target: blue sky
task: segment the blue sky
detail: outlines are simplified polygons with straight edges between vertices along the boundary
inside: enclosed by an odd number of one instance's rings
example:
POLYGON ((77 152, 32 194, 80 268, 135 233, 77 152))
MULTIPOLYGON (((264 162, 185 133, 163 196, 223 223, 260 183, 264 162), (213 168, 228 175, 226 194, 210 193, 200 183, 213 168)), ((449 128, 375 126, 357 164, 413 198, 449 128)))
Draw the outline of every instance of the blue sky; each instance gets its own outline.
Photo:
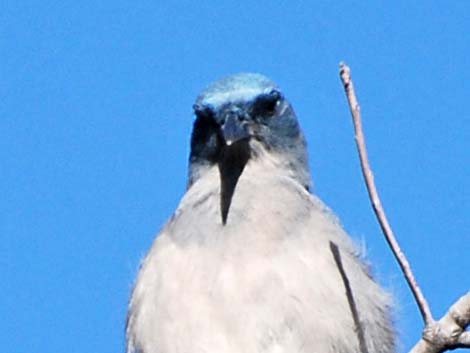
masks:
POLYGON ((0 262, 3 287, 0 294, 0 346, 9 352, 119 352, 123 350, 126 305, 138 265, 160 227, 176 208, 185 188, 189 136, 193 119, 191 107, 199 91, 212 81, 233 72, 250 71, 264 73, 276 81, 293 104, 309 142, 310 160, 316 193, 338 214, 350 235, 367 245, 369 257, 381 282, 394 293, 401 352, 406 352, 418 338, 422 328, 420 316, 374 219, 360 173, 350 117, 338 75, 338 63, 343 60, 351 66, 362 110, 371 161, 387 213, 436 316, 442 315, 450 304, 469 289, 470 211, 470 117, 469 112, 470 2, 462 1, 333 2, 329 1, 178 1, 5 1, 0 6, 0 262))

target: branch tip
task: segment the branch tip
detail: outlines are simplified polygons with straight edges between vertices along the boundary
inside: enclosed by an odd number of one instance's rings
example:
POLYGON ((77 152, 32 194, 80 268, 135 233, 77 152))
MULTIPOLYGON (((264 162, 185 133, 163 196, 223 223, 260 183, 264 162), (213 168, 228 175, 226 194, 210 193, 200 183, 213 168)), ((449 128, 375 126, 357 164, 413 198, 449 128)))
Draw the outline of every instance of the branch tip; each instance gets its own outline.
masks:
POLYGON ((362 172, 373 209, 383 233, 404 275, 409 287, 412 292, 425 323, 422 337, 409 353, 440 353, 457 348, 470 348, 470 291, 454 303, 443 317, 438 321, 434 320, 429 306, 414 276, 407 259, 397 241, 382 206, 374 180, 373 172, 369 164, 364 134, 362 130, 361 114, 355 92, 350 68, 341 61, 340 66, 340 75, 348 102, 354 125, 356 146, 359 154, 362 172))
POLYGON ((369 163, 364 133, 362 127, 362 119, 358 101, 355 92, 350 69, 346 64, 342 63, 340 66, 340 74, 341 78, 348 102, 355 130, 355 140, 360 160, 362 173, 364 178, 371 203, 375 214, 384 235, 399 265, 417 304, 426 325, 428 325, 434 321, 432 314, 426 299, 421 291, 412 271, 411 267, 398 242, 389 223, 381 202, 374 180, 373 173, 369 163))
POLYGON ((341 62, 340 65, 340 76, 344 86, 346 86, 350 84, 351 78, 351 72, 349 66, 348 66, 343 62, 341 62))

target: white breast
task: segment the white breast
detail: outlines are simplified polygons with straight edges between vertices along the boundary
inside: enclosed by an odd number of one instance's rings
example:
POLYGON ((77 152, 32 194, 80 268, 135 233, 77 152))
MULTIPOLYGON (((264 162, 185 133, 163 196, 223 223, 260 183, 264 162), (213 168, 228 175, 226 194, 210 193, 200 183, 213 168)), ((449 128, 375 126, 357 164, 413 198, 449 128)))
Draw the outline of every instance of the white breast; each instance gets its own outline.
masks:
POLYGON ((343 282, 330 249, 330 241, 338 245, 366 333, 366 339, 370 352, 393 352, 393 341, 388 309, 389 298, 371 279, 354 253, 353 245, 336 220, 319 200, 307 193, 297 182, 285 175, 276 175, 272 161, 267 160, 263 163, 248 163, 236 187, 226 226, 222 225, 219 206, 219 176, 216 167, 197 181, 188 191, 175 214, 157 238, 143 264, 131 299, 128 326, 129 351, 148 353, 192 353, 196 352, 219 353, 304 352, 359 352, 358 340, 343 282))

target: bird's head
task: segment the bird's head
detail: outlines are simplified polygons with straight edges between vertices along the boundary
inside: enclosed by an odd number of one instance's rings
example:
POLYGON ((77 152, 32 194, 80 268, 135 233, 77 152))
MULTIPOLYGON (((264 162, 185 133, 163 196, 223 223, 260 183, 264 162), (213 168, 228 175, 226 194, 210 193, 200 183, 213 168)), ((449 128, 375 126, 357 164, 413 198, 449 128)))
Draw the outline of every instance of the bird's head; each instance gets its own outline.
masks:
POLYGON ((310 178, 307 157, 306 144, 295 114, 291 106, 277 86, 265 76, 249 73, 244 73, 227 77, 212 84, 199 95, 194 105, 195 119, 191 140, 191 146, 189 176, 189 187, 211 167, 218 166, 221 174, 222 183, 228 179, 234 186, 247 163, 254 163, 257 159, 270 154, 280 162, 279 166, 287 171, 300 183, 308 189, 310 184, 310 178))

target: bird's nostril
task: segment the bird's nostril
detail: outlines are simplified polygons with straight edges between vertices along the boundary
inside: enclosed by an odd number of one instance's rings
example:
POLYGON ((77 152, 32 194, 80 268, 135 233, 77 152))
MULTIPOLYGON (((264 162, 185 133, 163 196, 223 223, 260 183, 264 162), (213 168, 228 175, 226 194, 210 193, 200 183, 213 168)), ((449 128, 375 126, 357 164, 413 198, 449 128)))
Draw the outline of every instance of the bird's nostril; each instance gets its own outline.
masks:
POLYGON ((242 123, 246 121, 247 119, 247 117, 245 113, 238 111, 230 111, 220 120, 220 124, 222 125, 226 124, 229 120, 235 123, 242 123))
POLYGON ((227 118, 230 118, 234 120, 234 121, 241 122, 245 120, 246 120, 246 118, 244 112, 240 111, 236 110, 238 111, 232 111, 228 114, 227 118))

